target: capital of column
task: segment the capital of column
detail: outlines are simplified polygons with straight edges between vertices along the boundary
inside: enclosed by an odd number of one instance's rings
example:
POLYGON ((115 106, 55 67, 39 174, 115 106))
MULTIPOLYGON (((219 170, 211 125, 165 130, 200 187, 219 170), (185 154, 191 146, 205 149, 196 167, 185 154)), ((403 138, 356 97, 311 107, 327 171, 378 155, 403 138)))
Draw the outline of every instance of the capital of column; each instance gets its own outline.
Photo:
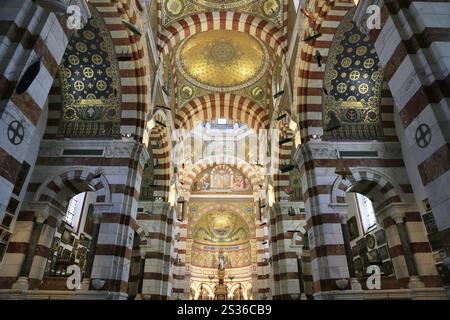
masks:
POLYGON ((24 210, 26 210, 33 211, 35 216, 36 222, 41 223, 43 223, 49 216, 53 216, 57 221, 61 221, 65 214, 65 212, 48 202, 26 202, 23 206, 24 210))
POLYGON ((346 223, 347 219, 348 209, 348 204, 346 203, 331 203, 330 202, 329 207, 333 209, 333 211, 340 215, 341 223, 346 223))
POLYGON ((104 213, 112 212, 111 211, 113 207, 113 204, 109 203, 96 203, 92 204, 93 209, 93 213, 94 223, 99 223, 102 215, 104 213))
POLYGON ((407 212, 411 210, 413 210, 412 204, 410 203, 406 203, 402 202, 400 203, 392 203, 388 205, 382 209, 377 212, 378 219, 382 221, 383 220, 388 217, 392 218, 395 222, 396 223, 402 223, 404 222, 405 212, 407 212))
POLYGON ((146 253, 153 247, 150 245, 140 245, 139 248, 139 250, 141 258, 145 258, 146 253))

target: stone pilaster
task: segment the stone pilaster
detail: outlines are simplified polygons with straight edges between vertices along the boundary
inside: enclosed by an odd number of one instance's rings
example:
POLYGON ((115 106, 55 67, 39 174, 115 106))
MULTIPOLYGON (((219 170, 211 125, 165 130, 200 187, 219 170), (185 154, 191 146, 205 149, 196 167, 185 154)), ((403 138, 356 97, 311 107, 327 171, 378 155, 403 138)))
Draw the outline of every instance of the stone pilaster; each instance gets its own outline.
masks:
POLYGON ((93 210, 92 210, 94 226, 93 225, 93 230, 90 248, 87 258, 85 268, 83 275, 82 288, 86 290, 92 289, 91 279, 93 270, 96 266, 94 264, 96 256, 96 251, 99 234, 101 225, 101 221, 103 213, 109 212, 113 208, 111 204, 96 203, 92 204, 93 210))

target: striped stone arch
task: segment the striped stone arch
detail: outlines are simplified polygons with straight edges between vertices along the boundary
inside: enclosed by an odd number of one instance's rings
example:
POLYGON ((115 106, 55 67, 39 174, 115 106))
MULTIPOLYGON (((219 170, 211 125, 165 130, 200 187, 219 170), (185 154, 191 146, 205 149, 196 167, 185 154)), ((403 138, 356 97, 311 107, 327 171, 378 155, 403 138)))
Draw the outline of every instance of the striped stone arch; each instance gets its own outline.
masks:
POLYGON ((217 118, 226 118, 232 120, 240 121, 247 124, 251 128, 257 131, 260 129, 267 129, 269 125, 269 117, 268 110, 250 99, 239 95, 228 93, 216 93, 194 98, 187 104, 176 112, 175 119, 175 128, 190 130, 196 125, 196 121, 206 121, 217 118))
POLYGON ((282 29, 278 28, 271 23, 255 16, 240 12, 218 11, 214 11, 195 14, 181 19, 166 28, 158 34, 158 50, 161 56, 165 56, 178 44, 188 37, 196 33, 214 30, 231 30, 248 33, 253 36, 263 41, 268 47, 273 48, 275 53, 279 56, 283 57, 287 51, 287 38, 282 29))
POLYGON ((382 174, 369 168, 359 168, 358 171, 354 169, 352 170, 353 176, 349 177, 345 180, 339 177, 335 181, 331 189, 331 203, 346 203, 345 196, 347 192, 355 192, 360 193, 366 196, 374 202, 374 207, 378 210, 383 208, 389 204, 395 202, 402 202, 404 196, 401 188, 382 174))
POLYGON ((258 174, 255 170, 252 165, 242 160, 235 157, 224 155, 213 155, 215 156, 210 156, 203 159, 198 162, 190 169, 189 173, 183 182, 183 189, 189 192, 193 183, 199 174, 208 168, 217 165, 227 165, 235 167, 239 170, 249 179, 252 186, 253 192, 259 191, 259 185, 263 182, 262 178, 258 176, 258 174))
MULTIPOLYGON (((310 28, 322 33, 322 37, 312 41, 306 42, 301 48, 297 54, 295 67, 298 75, 294 80, 294 92, 296 93, 297 111, 299 115, 302 141, 307 142, 312 134, 323 133, 322 104, 324 97, 322 81, 316 81, 324 79, 325 71, 323 67, 319 68, 314 57, 316 50, 319 50, 322 56, 326 57, 332 45, 335 34, 340 23, 343 19, 345 15, 354 5, 353 1, 349 1, 345 2, 337 0, 330 0, 328 1, 316 1, 315 6, 315 11, 310 13, 312 18, 308 20, 310 28)), ((300 37, 305 38, 310 30, 305 29, 300 37)))
POLYGON ((98 203, 110 203, 111 199, 111 193, 109 184, 103 175, 98 176, 92 169, 80 167, 81 168, 72 168, 57 175, 44 182, 35 194, 34 201, 48 202, 54 205, 58 208, 65 211, 69 200, 74 196, 82 192, 95 191, 97 196, 95 201, 98 203))
MULTIPOLYGON (((298 75, 294 80, 294 89, 295 95, 294 100, 296 104, 294 107, 299 115, 302 141, 306 142, 310 140, 313 134, 323 135, 323 125, 322 104, 325 98, 325 95, 322 89, 323 85, 318 79, 325 79, 325 67, 318 68, 314 56, 317 49, 323 57, 327 57, 333 44, 335 35, 340 24, 346 15, 354 6, 353 1, 337 0, 320 1, 316 0, 314 6, 316 11, 310 12, 313 18, 309 20, 311 29, 321 33, 321 37, 315 40, 306 42, 301 48, 297 54, 295 68, 298 75)), ((394 112, 394 103, 390 89, 387 81, 383 81, 381 91, 382 109, 383 117, 390 118, 394 112)), ((390 121, 383 121, 381 125, 383 133, 384 141, 398 141, 396 130, 394 123, 390 121)), ((301 37, 306 37, 309 31, 306 27, 301 37)), ((373 42, 375 45, 375 40, 373 37, 373 42)))
MULTIPOLYGON (((121 19, 129 21, 134 24, 143 31, 142 20, 136 5, 129 5, 127 1, 118 1, 92 0, 88 3, 96 8, 110 33, 118 62, 121 87, 120 91, 122 99, 121 104, 121 132, 133 133, 138 141, 143 135, 145 113, 149 107, 147 94, 152 91, 148 75, 150 73, 148 60, 150 56, 147 50, 147 46, 143 37, 141 39, 126 28, 121 19)), ((46 140, 55 138, 61 116, 61 105, 62 101, 59 77, 56 75, 49 93, 49 99, 48 106, 50 111, 45 136, 46 140)))
POLYGON ((149 145, 153 161, 157 160, 157 164, 154 168, 153 174, 154 192, 154 197, 161 197, 166 200, 168 196, 172 170, 171 153, 171 126, 164 112, 157 112, 154 116, 155 125, 149 136, 149 145))
POLYGON ((124 60, 128 63, 119 63, 121 83, 122 106, 121 125, 121 131, 135 133, 136 139, 140 140, 143 136, 145 113, 149 106, 147 96, 151 91, 151 86, 148 75, 151 71, 147 59, 150 59, 150 54, 147 50, 146 39, 133 33, 124 26, 122 19, 126 20, 138 27, 140 30, 144 30, 142 14, 139 10, 143 9, 133 1, 115 0, 116 1, 92 0, 88 2, 95 7, 103 18, 111 35, 119 62, 124 60))

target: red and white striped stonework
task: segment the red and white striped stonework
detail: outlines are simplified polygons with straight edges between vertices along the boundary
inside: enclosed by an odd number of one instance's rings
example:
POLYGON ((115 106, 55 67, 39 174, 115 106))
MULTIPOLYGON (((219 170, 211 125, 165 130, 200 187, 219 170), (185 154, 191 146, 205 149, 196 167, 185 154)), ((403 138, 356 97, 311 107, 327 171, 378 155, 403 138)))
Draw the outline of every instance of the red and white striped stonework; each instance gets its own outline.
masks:
POLYGON ((195 14, 181 19, 164 29, 158 35, 158 48, 161 55, 166 55, 182 41, 186 38, 196 33, 214 30, 233 30, 241 32, 245 32, 261 40, 266 43, 268 47, 273 48, 278 55, 283 57, 286 52, 287 40, 284 32, 269 22, 258 17, 239 12, 215 11, 195 14))
POLYGON ((148 214, 138 213, 137 217, 139 225, 144 226, 149 233, 150 243, 144 248, 145 258, 144 272, 142 276, 143 280, 142 293, 145 299, 168 299, 171 294, 170 286, 173 281, 171 266, 173 263, 173 239, 175 231, 174 224, 174 215, 175 211, 165 202, 155 203, 150 203, 140 202, 140 206, 147 210, 151 210, 152 214, 148 214))
MULTIPOLYGON (((143 134, 144 118, 150 85, 146 76, 150 71, 143 59, 147 46, 135 35, 126 29, 121 20, 124 19, 141 27, 140 17, 134 6, 128 6, 128 1, 104 1, 94 0, 89 2, 96 8, 104 20, 111 35, 118 59, 121 80, 122 106, 121 133, 133 133, 135 140, 125 141, 62 141, 48 140, 53 138, 61 109, 60 98, 56 98, 59 84, 53 81, 69 38, 64 23, 59 21, 31 2, 25 2, 17 10, 15 27, 2 41, 18 42, 5 52, 10 58, 14 51, 22 60, 12 61, 3 81, 5 85, 3 114, 4 124, 15 113, 17 119, 23 119, 26 128, 25 137, 32 135, 42 109, 46 107, 45 98, 53 85, 49 101, 49 125, 37 161, 30 183, 24 187, 27 191, 24 203, 44 202, 61 210, 66 208, 68 199, 79 191, 76 186, 82 184, 97 192, 97 206, 102 214, 92 277, 106 280, 102 290, 118 293, 119 297, 127 292, 128 271, 131 255, 133 232, 143 168, 148 158, 147 152, 139 143, 143 134), (12 90, 23 69, 34 59, 37 53, 43 55, 41 71, 26 93, 16 97, 12 90), (103 149, 103 156, 92 157, 62 156, 63 149, 103 149), (101 179, 92 179, 97 173, 91 168, 100 168, 101 179), (13 107, 18 111, 12 112, 13 107)), ((1 270, 2 287, 11 287, 11 279, 19 274, 27 245, 26 235, 20 233, 12 237, 4 262, 7 266, 1 270)), ((30 275, 30 285, 33 279, 38 286, 42 280, 44 261, 40 261, 39 245, 46 243, 49 248, 48 237, 49 231, 44 232, 39 241, 30 275)), ((12 189, 21 160, 9 161, 7 156, 0 166, 8 163, 8 168, 2 169, 3 178, 9 178, 9 184, 2 188, 2 193, 12 189)), ((19 215, 19 225, 33 226, 33 212, 25 209, 19 215)), ((10 156, 25 154, 18 149, 27 148, 27 139, 19 147, 1 146, 2 150, 9 150, 10 156)), ((7 145, 7 140, 1 141, 7 145)))
POLYGON ((2 6, 2 25, 7 26, 1 29, 0 62, 1 67, 0 84, 0 130, 3 137, 0 142, 0 187, 2 191, 0 195, 0 219, 3 219, 3 212, 8 203, 22 163, 27 156, 28 151, 32 147, 31 142, 35 134, 40 134, 36 128, 43 113, 46 98, 65 50, 70 34, 67 29, 63 18, 58 18, 31 1, 11 1, 2 6), (26 92, 19 95, 15 93, 16 85, 29 66, 38 60, 42 61, 39 73, 26 92), (22 142, 16 145, 12 144, 7 137, 7 128, 12 121, 19 121, 24 127, 24 137, 22 142))
MULTIPOLYGON (((299 149, 297 155, 300 160, 300 167, 307 217, 307 227, 311 249, 311 263, 313 271, 314 293, 337 290, 336 279, 349 277, 340 223, 345 223, 345 203, 344 193, 352 189, 365 194, 376 193, 375 207, 379 210, 388 210, 389 206, 398 203, 411 203, 412 207, 404 210, 419 211, 414 194, 409 178, 412 169, 405 165, 395 124, 394 104, 398 111, 397 96, 401 96, 390 77, 396 69, 384 69, 387 82, 383 85, 381 111, 382 123, 385 142, 356 143, 339 143, 339 150, 365 151, 376 150, 379 157, 371 158, 345 159, 346 163, 354 173, 354 177, 336 185, 334 170, 336 163, 336 143, 322 142, 323 128, 322 115, 324 67, 319 68, 313 56, 317 48, 321 53, 325 62, 336 31, 343 18, 354 5, 353 1, 317 1, 313 15, 316 19, 309 24, 323 36, 310 43, 305 43, 297 55, 298 74, 295 82, 303 145, 299 149), (337 187, 339 196, 329 199, 332 192, 331 186, 337 187), (359 191, 356 182, 359 179, 373 182, 361 185, 359 191), (382 176, 390 177, 390 182, 383 181, 382 176), (312 139, 315 134, 319 139, 312 139)), ((381 62, 384 67, 395 52, 382 49, 391 46, 392 33, 405 24, 390 25, 384 24, 381 32, 373 32, 377 35, 385 34, 383 41, 380 37, 375 44, 381 62)), ((439 286, 435 278, 436 273, 434 266, 418 273, 425 285, 435 287, 439 286), (424 281, 428 277, 432 277, 433 281, 424 281)), ((416 261, 416 266, 420 263, 429 267, 432 263, 431 255, 424 245, 420 245, 424 258, 416 261)), ((396 85, 405 84, 405 79, 397 78, 396 85)), ((409 132, 408 141, 412 142, 413 133, 409 132)), ((417 222, 416 228, 424 224, 417 222)), ((448 156, 443 158, 448 164, 448 156)), ((401 6, 410 7, 410 3, 401 6)), ((406 78, 410 73, 403 73, 406 78)))
POLYGON ((166 202, 168 196, 171 178, 173 169, 171 149, 171 132, 169 124, 165 115, 159 113, 154 116, 155 126, 152 130, 149 138, 153 160, 158 162, 154 169, 153 179, 154 185, 153 189, 155 197, 162 197, 166 202), (160 123, 164 123, 166 127, 162 126, 160 123), (160 122, 156 123, 156 121, 160 122))
POLYGON ((197 124, 203 121, 207 121, 211 119, 224 118, 235 120, 246 124, 257 132, 261 129, 267 129, 269 122, 268 110, 258 104, 252 100, 242 96, 226 93, 217 93, 205 96, 197 97, 188 103, 176 112, 175 119, 175 127, 178 129, 184 129, 189 131, 197 124))
POLYGON ((282 196, 286 197, 285 189, 290 185, 290 172, 281 173, 280 169, 284 166, 287 166, 291 164, 292 151, 294 147, 294 134, 290 128, 289 129, 289 124, 292 119, 290 115, 286 113, 286 116, 283 120, 275 122, 275 129, 278 136, 278 141, 272 143, 272 147, 275 154, 274 158, 276 162, 271 164, 274 169, 276 170, 273 175, 274 188, 275 196, 276 201, 279 201, 282 196), (279 141, 284 139, 291 139, 290 141, 279 145, 279 141))
POLYGON ((408 150, 413 160, 409 172, 418 170, 423 185, 413 186, 415 193, 419 193, 424 188, 432 208, 436 223, 446 245, 450 247, 450 219, 448 215, 448 209, 450 205, 450 193, 446 187, 450 180, 450 138, 447 131, 450 126, 449 102, 450 92, 450 66, 448 58, 448 48, 450 40, 450 25, 442 22, 450 20, 450 3, 446 1, 386 1, 382 13, 382 29, 370 31, 394 99, 395 111, 399 118, 397 130, 402 131, 405 137, 402 147, 408 150), (416 131, 421 124, 427 125, 431 130, 432 135, 430 143, 422 149, 415 140, 416 131))
MULTIPOLYGON (((18 203, 6 253, 0 265, 0 289, 19 289, 20 278, 26 278, 30 289, 45 290, 68 289, 56 286, 44 274, 56 228, 62 222, 70 198, 80 192, 91 191, 96 193, 93 211, 99 226, 91 279, 105 279, 101 294, 117 299, 141 295, 145 299, 188 298, 190 293, 192 228, 200 215, 188 221, 187 211, 192 200, 190 188, 200 173, 214 165, 233 165, 250 179, 253 194, 247 196, 255 205, 255 219, 246 221, 251 228, 252 248, 256 248, 256 262, 252 259, 253 298, 296 299, 303 280, 306 295, 321 299, 356 293, 338 287, 337 280, 349 279, 346 289, 357 289, 351 278, 343 232, 347 219, 346 193, 359 192, 373 201, 379 225, 385 230, 395 275, 382 280, 382 289, 416 289, 407 292, 413 295, 421 290, 441 299, 443 292, 422 218, 422 201, 428 198, 443 241, 450 255, 450 187, 450 107, 450 22, 450 3, 446 1, 383 0, 381 29, 369 31, 386 77, 382 87, 380 111, 383 139, 379 141, 325 141, 323 119, 325 66, 318 67, 314 55, 318 49, 325 65, 338 27, 354 4, 354 0, 312 0, 308 2, 309 18, 303 15, 309 27, 323 35, 312 41, 299 41, 291 69, 295 105, 286 108, 296 112, 277 122, 272 111, 272 75, 282 69, 288 49, 287 20, 288 1, 284 1, 284 24, 280 27, 249 13, 226 11, 211 11, 184 16, 166 28, 161 23, 161 1, 151 1, 149 22, 138 0, 90 0, 89 5, 95 8, 103 19, 111 36, 120 71, 121 113, 121 139, 101 140, 64 139, 57 136, 62 112, 62 100, 57 72, 71 35, 66 25, 66 16, 58 17, 31 1, 6 1, 0 16, 0 198, 0 223, 7 205, 18 203), (271 51, 266 92, 268 99, 264 105, 234 93, 214 93, 194 98, 179 109, 171 99, 172 114, 150 108, 163 93, 152 92, 155 61, 166 61, 173 75, 172 97, 177 97, 177 80, 173 52, 182 41, 197 33, 211 30, 232 30, 247 33, 261 40, 271 51), (302 143, 293 156, 294 140, 272 150, 278 171, 265 178, 247 153, 242 159, 219 153, 194 162, 180 189, 184 202, 173 207, 168 203, 170 186, 176 181, 172 133, 177 129, 191 131, 197 124, 222 117, 244 123, 260 137, 261 130, 278 129, 276 140, 295 137, 289 127, 291 119, 298 120, 302 143), (292 158, 300 171, 304 202, 287 202, 283 190, 290 184, 290 173, 280 173, 280 166, 291 164, 292 158), (153 178, 155 202, 139 201, 143 170, 149 159, 157 160, 153 178), (41 62, 40 72, 26 92, 19 95, 15 93, 17 83, 28 67, 39 58, 41 62), (343 159, 353 174, 345 179, 335 174, 337 150, 370 153, 343 159), (24 141, 14 146, 7 137, 9 123, 18 120, 24 127, 24 141), (20 193, 13 194, 13 189, 24 160, 31 166, 20 193), (430 144, 420 147, 415 138, 419 125, 428 125, 431 133, 430 144), (142 31, 151 26, 155 38, 136 35, 125 27, 122 20, 128 21, 142 31), (276 203, 270 207, 262 189, 269 185, 274 188, 276 203), (70 155, 64 151, 95 150, 98 156, 70 155), (154 119, 154 128, 144 132, 149 115, 154 119), (295 217, 287 214, 291 206, 296 212, 295 217), (138 235, 140 240, 133 247, 133 238, 138 235), (148 136, 148 147, 141 143, 148 136)), ((256 139, 246 137, 236 149, 248 151, 256 139)), ((207 146, 193 147, 200 139, 193 137, 190 150, 204 152, 207 146)), ((370 290, 361 282, 363 296, 370 296, 370 290)), ((298 38, 303 39, 310 31, 301 29, 298 38)), ((373 1, 359 1, 360 9, 373 1)))
POLYGON ((142 17, 139 11, 130 1, 122 0, 94 0, 89 2, 97 9, 104 20, 112 38, 118 60, 120 72, 122 101, 121 106, 122 112, 121 133, 129 133, 134 134, 137 141, 141 141, 143 134, 145 113, 148 108, 149 95, 152 85, 149 81, 148 76, 153 71, 149 69, 149 64, 146 60, 149 56, 145 37, 140 37, 127 29, 122 22, 123 19, 133 24, 141 30, 143 30, 142 17))
MULTIPOLYGON (((304 212, 304 204, 301 202, 279 202, 271 209, 270 226, 270 233, 271 237, 270 241, 273 271, 274 290, 273 295, 273 299, 297 299, 296 295, 300 294, 300 282, 301 280, 299 272, 297 259, 301 259, 303 264, 310 263, 301 258, 303 252, 301 240, 305 233, 305 228, 306 223, 305 214, 301 213, 300 209, 304 212), (294 217, 287 213, 290 208, 294 209, 296 213, 294 217), (296 233, 291 232, 295 229, 296 233)), ((304 278, 303 281, 308 280, 304 278)))

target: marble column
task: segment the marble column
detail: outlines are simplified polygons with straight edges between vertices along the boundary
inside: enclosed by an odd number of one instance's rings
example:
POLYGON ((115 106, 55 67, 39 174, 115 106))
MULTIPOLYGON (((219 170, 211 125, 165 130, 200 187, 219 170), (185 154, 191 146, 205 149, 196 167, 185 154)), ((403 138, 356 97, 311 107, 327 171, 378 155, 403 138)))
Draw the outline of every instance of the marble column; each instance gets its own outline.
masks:
POLYGON ((329 206, 337 213, 339 213, 341 221, 341 229, 343 240, 345 253, 349 275, 350 276, 351 288, 353 290, 360 290, 362 289, 361 285, 357 279, 354 267, 352 251, 351 250, 350 239, 347 224, 347 220, 348 204, 344 203, 330 203, 329 206))
POLYGON ((136 296, 135 300, 142 300, 143 298, 142 292, 143 290, 143 284, 145 268, 146 258, 146 253, 150 250, 151 246, 149 245, 141 245, 139 246, 140 254, 140 266, 138 282, 138 287, 136 296))
POLYGON ((421 288, 425 287, 424 283, 423 283, 418 275, 417 269, 412 251, 410 245, 410 241, 406 227, 405 220, 405 211, 403 210, 401 211, 397 211, 393 214, 392 218, 394 219, 401 244, 406 263, 406 265, 409 275, 409 282, 408 287, 412 289, 415 288, 421 288))
POLYGON ((300 290, 299 295, 299 300, 306 300, 305 282, 304 277, 303 265, 302 262, 301 256, 298 252, 297 257, 297 263, 299 286, 300 290))
POLYGON ((12 289, 29 290, 29 283, 28 279, 31 269, 34 257, 34 254, 42 231, 43 225, 45 221, 49 215, 49 211, 44 208, 29 208, 34 210, 34 222, 24 259, 22 263, 21 267, 17 281, 13 284, 12 289))
POLYGON ((396 278, 400 280, 408 279, 408 288, 419 288, 425 286, 418 276, 416 264, 412 253, 408 233, 405 224, 405 213, 411 205, 407 203, 392 203, 381 210, 378 214, 378 218, 382 223, 387 235, 388 242, 391 253, 396 252, 398 253, 392 257, 392 262, 394 267, 396 278))
POLYGON ((51 212, 50 216, 46 220, 43 225, 41 232, 36 248, 30 272, 28 276, 30 284, 30 289, 37 289, 42 282, 47 264, 50 257, 52 244, 58 224, 61 223, 65 213, 55 208, 50 210, 51 212))

